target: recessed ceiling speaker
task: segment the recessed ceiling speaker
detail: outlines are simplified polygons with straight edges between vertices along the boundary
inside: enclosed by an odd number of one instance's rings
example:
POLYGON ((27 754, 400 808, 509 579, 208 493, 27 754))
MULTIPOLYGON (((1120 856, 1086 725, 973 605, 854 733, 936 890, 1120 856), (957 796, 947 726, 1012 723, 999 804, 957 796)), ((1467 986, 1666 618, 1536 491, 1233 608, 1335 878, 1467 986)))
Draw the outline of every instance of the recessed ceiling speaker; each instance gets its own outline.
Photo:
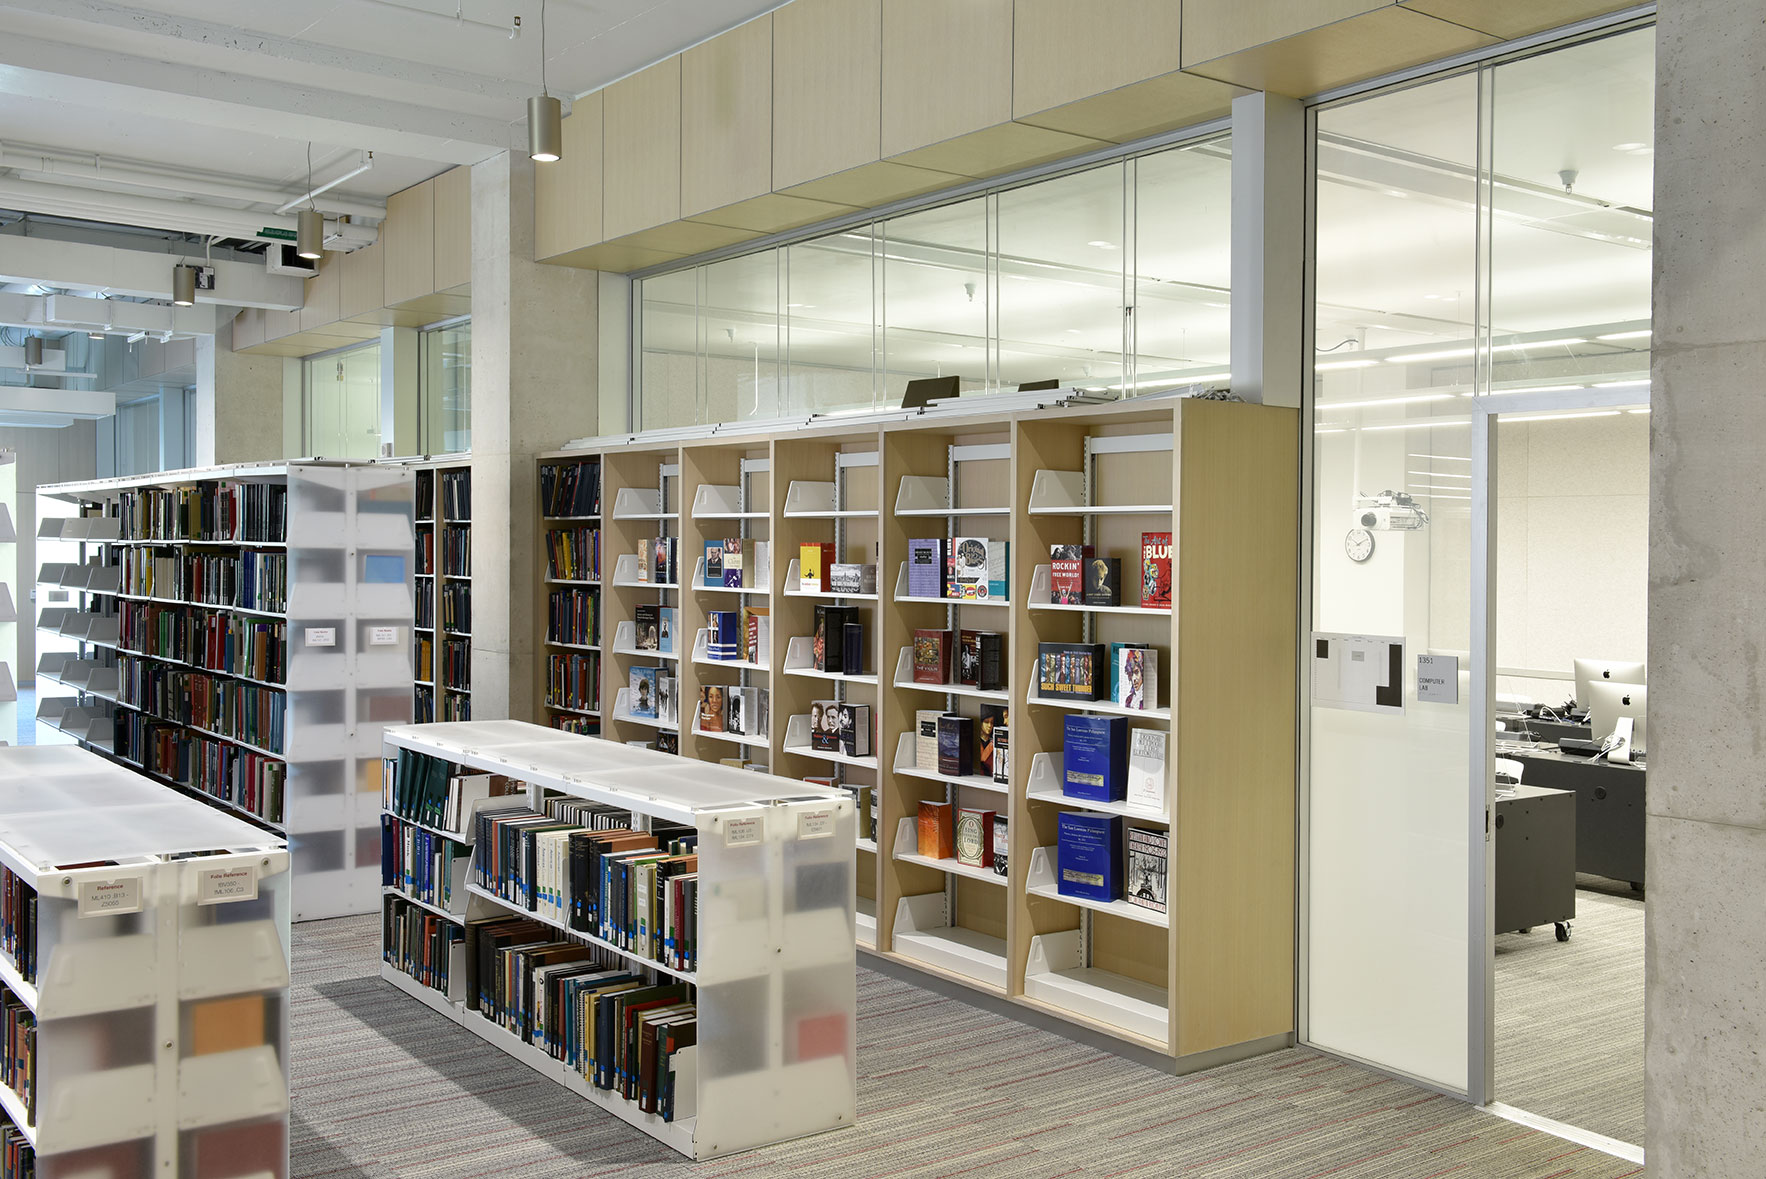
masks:
POLYGON ((176 306, 183 307, 193 306, 195 301, 196 281, 196 268, 179 263, 174 269, 172 289, 172 301, 176 306))
POLYGON ((540 162, 551 162, 559 160, 562 154, 561 102, 558 98, 543 94, 528 98, 528 122, 530 158, 540 162))
POLYGON ((320 212, 312 208, 299 210, 297 217, 297 253, 299 257, 311 260, 318 260, 323 256, 324 219, 320 212))
POLYGON ((26 366, 31 368, 43 366, 43 341, 41 337, 31 336, 26 338, 24 348, 26 366))

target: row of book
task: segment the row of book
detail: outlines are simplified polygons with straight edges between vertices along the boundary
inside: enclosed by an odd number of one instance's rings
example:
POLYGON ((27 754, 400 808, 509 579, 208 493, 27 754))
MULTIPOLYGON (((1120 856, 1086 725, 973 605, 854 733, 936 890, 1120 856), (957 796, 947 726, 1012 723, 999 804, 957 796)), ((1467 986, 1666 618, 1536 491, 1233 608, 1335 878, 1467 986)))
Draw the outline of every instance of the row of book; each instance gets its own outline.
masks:
POLYGON ((770 608, 744 604, 740 609, 708 611, 707 616, 707 659, 723 662, 749 662, 765 666, 770 634, 770 608))
POLYGON ((737 537, 709 540, 704 543, 704 585, 713 587, 767 589, 770 544, 765 541, 737 537))
POLYGON ((1101 902, 1122 901, 1162 913, 1167 910, 1169 830, 1125 825, 1121 816, 1065 811, 1058 816, 1057 845, 1058 893, 1101 902))
POLYGON ((640 667, 631 668, 628 673, 627 713, 632 717, 651 720, 672 726, 678 724, 678 680, 668 667, 640 667))
POLYGON ((286 734, 287 698, 283 690, 124 655, 119 661, 119 702, 165 720, 185 724, 258 747, 273 754, 281 754, 286 734))
POLYGON ((278 613, 287 609, 287 556, 285 552, 195 553, 163 555, 152 549, 124 549, 121 558, 120 593, 278 613))
POLYGON ((996 538, 972 537, 909 539, 907 565, 908 593, 910 597, 958 600, 997 601, 1007 599, 1009 579, 1009 542, 996 538))
POLYGON ((453 523, 466 523, 471 521, 471 473, 469 469, 443 472, 441 476, 442 510, 442 520, 453 523))
POLYGON ((224 801, 241 810, 273 824, 283 823, 286 765, 279 759, 223 741, 195 734, 184 727, 134 712, 122 711, 115 718, 114 749, 119 756, 180 785, 224 801))
POLYGON ((0 1115, 0 1179, 36 1179, 37 1172, 34 1148, 20 1128, 4 1115, 0 1115))
POLYGON ((930 685, 947 685, 952 683, 989 691, 1006 689, 1004 634, 990 631, 917 628, 913 631, 912 682, 930 685), (952 679, 953 667, 957 676, 952 679))
POLYGON ((981 704, 977 718, 940 710, 920 710, 915 713, 915 765, 917 769, 949 777, 981 776, 999 784, 1010 783, 1008 722, 1009 710, 1005 705, 981 704))
POLYGON ((552 727, 562 731, 593 736, 601 734, 599 718, 566 713, 554 712, 548 716, 547 723, 552 727))
POLYGON ((831 593, 837 595, 871 595, 877 593, 877 565, 871 564, 837 562, 834 544, 828 542, 806 542, 799 545, 799 593, 831 593))
POLYGON ((866 626, 864 617, 856 606, 819 604, 815 606, 812 639, 812 666, 814 670, 833 674, 866 675, 866 626))
POLYGON ((601 580, 601 532, 594 528, 568 528, 546 531, 545 536, 547 551, 547 576, 554 580, 597 581, 601 580))
POLYGON ((457 577, 467 577, 471 575, 471 541, 472 531, 469 527, 463 525, 445 527, 442 537, 442 573, 457 577))
POLYGON ((420 634, 416 636, 414 655, 415 663, 415 679, 421 683, 433 684, 435 680, 434 669, 435 665, 434 656, 435 643, 433 637, 420 634))
POLYGON ((547 706, 597 712, 600 708, 599 684, 600 680, 600 657, 598 653, 567 652, 548 655, 546 702, 547 706))
POLYGON ((422 576, 432 576, 436 573, 435 560, 435 538, 432 528, 419 527, 415 534, 415 574, 422 576))
POLYGON ((1069 797, 1096 802, 1119 802, 1157 814, 1165 810, 1167 732, 1157 729, 1130 729, 1128 717, 1069 714, 1064 718, 1062 792, 1069 797))
POLYGON ((435 521, 434 495, 434 471, 429 469, 419 469, 414 474, 414 521, 420 524, 435 521))
POLYGON ((383 813, 381 863, 382 885, 400 891, 408 898, 444 909, 452 909, 456 900, 464 898, 465 869, 471 858, 471 846, 383 813))
POLYGON ((120 537, 127 540, 176 539, 222 542, 282 542, 286 536, 287 486, 277 483, 205 482, 185 489, 126 489, 119 494, 120 537))
POLYGON ((414 617, 414 627, 423 630, 433 630, 435 626, 435 601, 434 596, 428 593, 418 593, 415 598, 414 617))
POLYGON ((34 887, 5 867, 0 866, 0 948, 14 969, 26 982, 35 983, 37 978, 37 932, 38 896, 34 887))
POLYGON ((1150 645, 1133 643, 1087 644, 1039 642, 1037 681, 1040 696, 1089 702, 1108 701, 1129 709, 1149 711, 1159 708, 1159 652, 1150 645))
POLYGON ((469 638, 449 638, 443 640, 441 668, 443 686, 468 691, 471 686, 471 648, 469 638))
POLYGON ((471 697, 456 690, 443 692, 440 721, 467 721, 472 720, 471 697))
POLYGON ((675 608, 654 604, 640 604, 635 608, 634 629, 634 640, 636 649, 661 653, 675 653, 674 637, 676 613, 675 608))
POLYGON ((1004 814, 986 808, 959 808, 948 802, 921 801, 918 805, 916 817, 916 850, 919 855, 934 859, 950 859, 967 866, 990 869, 998 876, 1006 876, 1009 868, 1008 820, 1004 814))
POLYGON ((395 758, 384 759, 382 771, 382 808, 398 818, 446 831, 464 833, 473 812, 491 799, 522 795, 526 789, 520 782, 503 775, 458 772, 447 760, 403 748, 395 758))
POLYGON ((10 988, 0 984, 0 1057, 0 1083, 18 1097, 26 1112, 27 1121, 36 1123, 36 1089, 35 1078, 37 1020, 35 1015, 10 988))
POLYGON ((572 463, 549 463, 541 465, 539 475, 540 500, 544 514, 550 518, 577 518, 598 516, 600 512, 600 465, 596 459, 572 463))
POLYGON ((842 754, 849 757, 870 757, 873 752, 874 721, 872 708, 867 705, 835 700, 811 701, 808 717, 809 746, 812 751, 842 754))
POLYGON ((770 723, 770 694, 767 689, 753 686, 707 684, 700 687, 694 727, 699 731, 762 738, 767 737, 770 723))
POLYGON ((383 903, 383 961, 425 986, 446 994, 450 991, 453 949, 464 946, 465 932, 460 924, 440 917, 415 904, 397 897, 387 896, 383 903))
POLYGON ((577 645, 598 646, 600 642, 599 627, 598 593, 577 587, 552 590, 548 595, 548 618, 547 641, 577 645))
POLYGON ((286 624, 279 620, 236 615, 204 608, 170 606, 154 603, 122 602, 118 612, 119 642, 123 651, 181 662, 205 669, 275 683, 283 683, 286 677, 286 624))
POLYGON ((679 540, 675 537, 665 535, 654 538, 639 539, 637 551, 637 581, 676 586, 679 582, 679 540))
MULTIPOLYGON (((1057 604, 1114 607, 1123 605, 1123 558, 1097 556, 1092 545, 1056 544, 1050 548, 1050 603, 1057 604)), ((1139 567, 1139 605, 1145 608, 1168 608, 1172 605, 1171 532, 1149 532, 1142 533, 1139 567)))
POLYGON ((431 685, 418 684, 414 687, 413 708, 413 723, 418 724, 434 723, 436 719, 435 708, 435 690, 431 685))
POLYGON ((448 632, 466 634, 471 633, 471 584, 459 582, 444 582, 440 593, 442 628, 448 632))

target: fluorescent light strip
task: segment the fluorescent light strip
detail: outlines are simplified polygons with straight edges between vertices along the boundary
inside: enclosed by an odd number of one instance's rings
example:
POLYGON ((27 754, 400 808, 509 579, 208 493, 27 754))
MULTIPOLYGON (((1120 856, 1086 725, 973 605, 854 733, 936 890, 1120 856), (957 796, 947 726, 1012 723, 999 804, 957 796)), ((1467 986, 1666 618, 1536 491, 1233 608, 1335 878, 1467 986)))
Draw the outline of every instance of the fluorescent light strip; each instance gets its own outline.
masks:
POLYGON ((1636 330, 1598 335, 1595 340, 1604 342, 1623 341, 1649 338, 1653 334, 1651 329, 1636 330))
MULTIPOLYGON (((1551 393, 1575 391, 1589 387, 1581 384, 1561 384, 1559 385, 1544 385, 1490 390, 1486 396, 1539 393, 1551 393)), ((1467 394, 1467 396, 1476 396, 1476 394, 1467 394)))
POLYGON ((1491 352, 1505 352, 1548 347, 1584 344, 1588 342, 1584 337, 1567 337, 1540 341, 1520 342, 1492 346, 1491 352))
POLYGON ((1445 393, 1345 402, 1317 402, 1316 407, 1319 411, 1358 408, 1363 408, 1450 400, 1453 395, 1445 393))
POLYGON ((1419 494, 1420 498, 1435 500, 1468 500, 1472 497, 1460 495, 1432 495, 1425 492, 1419 494))
POLYGON ((1533 422, 1614 416, 1618 416, 1621 411, 1615 409, 1565 413, 1527 415, 1523 416, 1501 415, 1499 421, 1506 423, 1533 422))
POLYGON ((1372 359, 1356 359, 1354 360, 1344 360, 1315 363, 1315 371, 1322 372, 1356 369, 1376 366, 1379 362, 1372 359))
POLYGON ((1472 462, 1471 458, 1467 456, 1447 456, 1423 453, 1411 452, 1409 458, 1438 460, 1472 462))
POLYGON ((1394 424, 1365 426, 1360 428, 1365 432, 1385 431, 1428 427, 1435 428, 1447 428, 1465 426, 1469 425, 1469 421, 1465 419, 1437 420, 1431 419, 1421 419, 1414 421, 1394 424))
POLYGON ((1596 383, 1593 387, 1602 389, 1619 388, 1648 387, 1652 382, 1648 379, 1631 380, 1596 383))
POLYGON ((1630 409, 1625 412, 1629 414, 1640 415, 1647 415, 1652 411, 1648 408, 1643 408, 1639 409, 1630 409))
POLYGON ((1423 352, 1385 358, 1386 363, 1399 364, 1419 363, 1438 360, 1469 358, 1475 354, 1475 349, 1468 347, 1464 348, 1427 352, 1423 352))
POLYGON ((1456 493, 1469 491, 1469 487, 1452 487, 1413 483, 1408 485, 1411 492, 1418 494, 1427 494, 1437 492, 1451 492, 1456 493))
POLYGON ((1453 472, 1438 472, 1410 470, 1406 473, 1413 475, 1419 475, 1432 478, 1437 477, 1444 477, 1465 479, 1469 480, 1472 477, 1468 474, 1461 474, 1453 472))

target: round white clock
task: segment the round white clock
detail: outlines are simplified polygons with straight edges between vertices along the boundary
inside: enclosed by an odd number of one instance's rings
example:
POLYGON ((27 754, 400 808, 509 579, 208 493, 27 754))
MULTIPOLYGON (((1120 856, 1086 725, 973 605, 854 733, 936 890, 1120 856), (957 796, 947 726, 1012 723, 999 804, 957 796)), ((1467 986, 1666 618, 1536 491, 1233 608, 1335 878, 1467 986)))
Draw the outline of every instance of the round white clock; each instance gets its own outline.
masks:
POLYGON ((1366 562, 1372 556, 1374 549, 1374 539, 1372 533, 1365 528, 1355 527, 1347 532, 1344 543, 1347 556, 1356 563, 1366 562))

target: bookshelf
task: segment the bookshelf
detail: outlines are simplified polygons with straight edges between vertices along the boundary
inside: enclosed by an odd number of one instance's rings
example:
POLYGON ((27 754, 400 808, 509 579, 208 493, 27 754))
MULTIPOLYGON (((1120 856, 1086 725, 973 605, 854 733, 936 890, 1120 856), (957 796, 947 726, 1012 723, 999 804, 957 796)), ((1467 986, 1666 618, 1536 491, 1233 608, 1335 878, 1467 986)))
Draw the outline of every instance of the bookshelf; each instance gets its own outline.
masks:
MULTIPOLYGON (((1298 541, 1295 412, 1275 407, 1156 397, 1110 405, 1052 405, 987 412, 986 404, 863 420, 815 419, 772 435, 726 425, 693 437, 593 441, 541 461, 600 461, 609 497, 652 522, 685 504, 681 524, 695 558, 710 536, 770 538, 772 577, 742 594, 695 588, 694 563, 683 558, 681 584, 684 609, 679 677, 683 707, 707 684, 768 686, 771 722, 763 740, 741 747, 724 736, 683 732, 680 753, 708 763, 734 758, 847 790, 857 801, 857 935, 860 948, 1189 1066, 1280 1044, 1292 1029, 1295 618, 1298 541), (1125 826, 1169 833, 1166 912, 1118 902, 1083 904, 1058 892, 1055 849, 1061 813, 1117 816, 1125 826), (1128 716, 1130 728, 1167 733, 1164 798, 1158 807, 1084 801, 1064 794, 1064 721, 1069 715, 1128 716), (1159 653, 1156 709, 1048 696, 1037 681, 1039 643, 1146 643, 1159 653), (909 592, 909 542, 964 537, 1010 543, 1005 593, 961 602, 909 592), (915 743, 917 711, 954 712, 972 718, 1005 708, 1009 773, 946 774, 920 763, 915 743), (1007 818, 1006 875, 920 855, 914 821, 922 801, 993 811, 1007 818), (917 683, 912 674, 915 629, 1001 633, 1003 684, 917 683), (1050 545, 1086 544, 1123 562, 1125 593, 1114 607, 1052 602, 1050 545), (856 606, 867 627, 866 666, 858 673, 817 671, 811 643, 816 605, 856 606), (767 608, 770 634, 762 660, 713 661, 704 634, 708 612, 745 604, 767 608), (868 756, 816 750, 809 738, 816 701, 869 704, 876 729, 868 756), (843 595, 800 586, 800 544, 833 543, 841 559, 878 565, 878 591, 843 595), (1140 534, 1173 532, 1174 609, 1140 602, 1140 534)), ((616 717, 605 735, 622 742, 669 742, 654 722, 616 717)), ((619 638, 603 692, 620 690, 637 655, 619 638)))
POLYGON ((17 732, 18 611, 21 598, 28 606, 29 596, 20 593, 15 525, 11 506, 17 502, 16 453, 0 448, 0 746, 12 743, 17 732))
POLYGON ((233 1173, 285 1179, 288 1167, 289 856, 283 841, 252 825, 159 786, 90 751, 61 745, 0 749, 0 778, 18 786, 0 793, 0 885, 16 913, 0 956, 0 1016, 10 1027, 30 1027, 34 1043, 25 1063, 0 1079, 0 1107, 35 1153, 35 1173, 49 1177, 101 1173, 123 1179, 207 1173, 223 1158, 233 1173))
MULTIPOLYGON (((390 766, 404 751, 444 761, 452 772, 509 778, 520 794, 470 801, 473 814, 504 807, 586 803, 604 809, 609 824, 693 839, 701 898, 691 936, 697 951, 690 968, 666 953, 662 962, 600 924, 580 929, 537 900, 533 907, 479 881, 493 854, 476 842, 477 823, 435 833, 455 842, 448 858, 453 903, 442 907, 388 882, 385 900, 396 945, 384 945, 383 979, 594 1105, 692 1159, 705 1159, 852 1124, 856 1116, 855 945, 851 871, 855 811, 848 796, 794 781, 713 765, 684 771, 680 758, 516 720, 392 728, 385 733, 390 766), (509 918, 527 918, 586 968, 632 973, 645 985, 686 984, 685 1001, 695 1004, 696 1044, 672 1054, 673 1106, 669 1114, 594 1083, 563 1042, 553 1047, 491 1018, 494 1001, 465 987, 467 956, 509 918)), ((395 811, 387 811, 389 830, 404 822, 395 811)))
POLYGON ((414 645, 413 717, 417 723, 471 719, 471 471, 468 456, 458 455, 406 463, 414 473, 416 623, 414 645))
POLYGON ((38 582, 65 590, 69 604, 39 616, 39 628, 74 650, 44 650, 37 673, 70 693, 40 700, 38 720, 160 782, 291 839, 294 913, 299 920, 373 911, 378 903, 378 816, 371 793, 378 785, 380 729, 411 717, 418 646, 413 472, 402 465, 305 462, 240 465, 44 486, 38 497, 68 504, 80 515, 43 518, 42 530, 76 551, 76 562, 45 562, 38 582))

